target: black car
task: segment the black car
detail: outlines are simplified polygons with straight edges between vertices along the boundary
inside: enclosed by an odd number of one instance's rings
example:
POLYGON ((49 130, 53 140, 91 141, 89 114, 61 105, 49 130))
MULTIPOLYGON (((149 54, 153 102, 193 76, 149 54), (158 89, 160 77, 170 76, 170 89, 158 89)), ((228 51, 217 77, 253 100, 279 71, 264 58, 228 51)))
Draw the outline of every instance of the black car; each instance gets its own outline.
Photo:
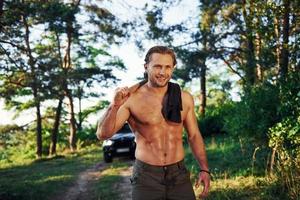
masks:
POLYGON ((133 160, 135 157, 135 147, 136 149, 135 137, 134 133, 131 130, 128 124, 127 123, 118 131, 117 131, 115 135, 108 139, 103 142, 103 153, 104 161, 107 162, 112 162, 113 158, 113 157, 120 156, 130 156, 133 160))

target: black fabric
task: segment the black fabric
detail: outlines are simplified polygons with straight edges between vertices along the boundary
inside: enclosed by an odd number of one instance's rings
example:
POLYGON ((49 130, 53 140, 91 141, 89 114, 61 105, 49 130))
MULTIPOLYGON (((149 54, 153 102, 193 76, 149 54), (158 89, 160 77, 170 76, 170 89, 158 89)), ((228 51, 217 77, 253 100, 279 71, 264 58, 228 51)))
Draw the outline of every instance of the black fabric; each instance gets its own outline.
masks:
POLYGON ((169 120, 169 121, 177 123, 181 123, 181 118, 182 104, 181 90, 179 85, 175 83, 169 82, 168 84, 168 88, 163 104, 162 113, 165 119, 169 120))

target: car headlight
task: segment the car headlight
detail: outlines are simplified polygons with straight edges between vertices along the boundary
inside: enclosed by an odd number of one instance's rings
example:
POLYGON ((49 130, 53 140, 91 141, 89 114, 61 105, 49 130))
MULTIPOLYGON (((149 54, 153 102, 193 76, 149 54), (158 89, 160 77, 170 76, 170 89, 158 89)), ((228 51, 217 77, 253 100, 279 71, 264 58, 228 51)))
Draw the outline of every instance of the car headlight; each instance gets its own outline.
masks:
POLYGON ((103 146, 111 146, 113 143, 113 141, 111 140, 106 140, 103 142, 103 146))

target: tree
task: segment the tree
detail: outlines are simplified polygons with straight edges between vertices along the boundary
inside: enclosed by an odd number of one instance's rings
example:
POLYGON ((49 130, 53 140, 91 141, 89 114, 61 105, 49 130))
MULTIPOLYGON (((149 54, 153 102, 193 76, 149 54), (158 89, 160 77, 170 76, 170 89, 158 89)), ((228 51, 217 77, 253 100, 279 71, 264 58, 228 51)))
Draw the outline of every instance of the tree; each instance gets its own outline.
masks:
POLYGON ((40 83, 39 72, 37 65, 37 60, 34 58, 32 46, 30 39, 30 27, 35 21, 34 17, 31 14, 36 8, 27 3, 5 2, 3 16, 1 19, 3 28, 1 44, 1 55, 5 56, 6 60, 4 61, 6 65, 2 66, 1 71, 3 73, 1 77, 2 79, 2 97, 6 99, 6 104, 10 107, 18 107, 20 110, 35 107, 36 111, 36 132, 37 152, 36 150, 37 157, 41 157, 42 153, 42 127, 41 104, 43 98, 40 93, 42 85, 40 83), (33 97, 33 99, 26 102, 17 101, 12 97, 27 96, 31 93, 33 97), (4 47, 10 46, 14 49, 8 50, 4 47))
POLYGON ((8 108, 15 108, 20 111, 36 107, 37 137, 37 156, 41 158, 42 152, 42 117, 41 104, 46 100, 59 100, 56 109, 55 121, 53 125, 51 153, 55 154, 56 139, 59 128, 59 123, 62 113, 64 97, 67 97, 69 103, 70 123, 70 148, 75 151, 76 145, 76 122, 73 99, 74 92, 80 82, 84 82, 84 86, 90 87, 93 83, 97 82, 104 86, 108 83, 115 82, 116 77, 112 75, 112 69, 116 67, 124 70, 124 66, 120 60, 106 53, 105 57, 109 57, 106 62, 99 62, 99 56, 104 55, 103 47, 96 51, 83 52, 88 49, 82 47, 101 42, 104 44, 114 42, 119 42, 118 38, 125 36, 122 31, 117 28, 120 24, 116 18, 108 11, 95 5, 85 5, 78 1, 74 1, 70 3, 64 3, 57 1, 49 2, 4 2, 3 8, 4 12, 1 18, 1 24, 3 28, 0 41, 1 47, 1 80, 0 84, 1 92, 1 97, 5 98, 8 108), (84 12, 90 11, 90 19, 86 24, 93 26, 95 31, 91 32, 82 28, 77 17, 84 9, 84 12), (89 55, 93 54, 98 63, 92 66, 84 62, 83 55, 89 55), (38 37, 36 31, 41 33, 38 37), (96 31, 99 27, 100 31, 96 31))
POLYGON ((290 1, 288 0, 283 0, 283 6, 282 33, 282 37, 283 39, 281 52, 280 57, 280 74, 282 78, 285 78, 288 72, 289 54, 289 43, 290 21, 290 1))
MULTIPOLYGON (((68 5, 63 4, 61 9, 57 9, 57 3, 49 3, 47 10, 53 10, 54 14, 45 16, 49 22, 50 26, 48 31, 54 35, 55 43, 57 44, 58 54, 60 62, 60 68, 62 72, 60 88, 64 95, 68 98, 68 102, 70 133, 69 140, 71 152, 76 149, 76 130, 81 128, 82 121, 81 114, 81 109, 79 112, 79 124, 77 122, 74 110, 74 94, 79 87, 80 89, 81 93, 77 93, 80 103, 83 96, 84 87, 90 87, 95 81, 104 85, 111 80, 116 80, 116 77, 112 75, 112 69, 108 70, 96 63, 97 62, 96 58, 100 56, 110 57, 110 54, 102 49, 97 49, 88 44, 95 41, 99 42, 99 38, 104 38, 104 43, 109 42, 118 42, 114 40, 118 37, 123 37, 122 32, 115 27, 119 24, 115 22, 117 19, 107 10, 96 5, 81 5, 80 1, 75 1, 68 5), (80 10, 86 12, 90 12, 90 25, 99 26, 100 31, 99 33, 86 31, 80 34, 81 26, 77 20, 75 15, 80 14, 80 10), (63 57, 61 53, 63 49, 62 43, 66 40, 67 46, 63 57), (94 39, 84 39, 88 36, 94 39), (54 18, 50 16, 58 16, 58 18, 54 18), (71 52, 73 52, 73 58, 71 58, 71 52), (101 18, 101 22, 96 20, 101 18), (116 23, 114 27, 111 23, 116 23), (66 34, 66 39, 62 36, 66 34), (85 62, 79 61, 84 60, 85 62)), ((119 67, 124 70, 125 66, 118 59, 114 58, 105 64, 108 67, 119 67)), ((85 97, 93 96, 98 95, 91 93, 90 95, 86 95, 85 97)), ((61 102, 61 97, 58 104, 59 106, 61 102)))

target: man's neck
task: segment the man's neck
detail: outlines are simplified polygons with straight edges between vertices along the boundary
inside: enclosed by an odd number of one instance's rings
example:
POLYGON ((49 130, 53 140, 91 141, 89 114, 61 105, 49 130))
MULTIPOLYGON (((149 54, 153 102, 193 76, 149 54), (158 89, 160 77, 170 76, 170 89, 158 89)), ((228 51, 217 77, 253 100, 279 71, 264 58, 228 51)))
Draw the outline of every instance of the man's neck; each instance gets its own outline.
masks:
POLYGON ((154 86, 148 81, 146 84, 146 86, 149 91, 158 95, 163 95, 167 92, 168 88, 168 84, 166 84, 166 85, 162 87, 158 87, 154 86))

